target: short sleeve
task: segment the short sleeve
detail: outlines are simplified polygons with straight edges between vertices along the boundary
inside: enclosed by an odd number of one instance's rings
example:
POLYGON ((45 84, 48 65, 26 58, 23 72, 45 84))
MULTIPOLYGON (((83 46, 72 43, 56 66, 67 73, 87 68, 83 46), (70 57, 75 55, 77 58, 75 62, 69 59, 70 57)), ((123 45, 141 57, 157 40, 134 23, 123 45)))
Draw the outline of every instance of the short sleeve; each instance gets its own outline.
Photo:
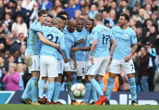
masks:
POLYGON ((95 28, 92 32, 92 38, 94 39, 98 39, 98 32, 95 28))
POLYGON ((137 43, 137 39, 135 31, 133 31, 131 37, 131 42, 132 44, 136 44, 137 43))
POLYGON ((114 40, 115 38, 112 32, 112 30, 110 30, 110 40, 114 40))

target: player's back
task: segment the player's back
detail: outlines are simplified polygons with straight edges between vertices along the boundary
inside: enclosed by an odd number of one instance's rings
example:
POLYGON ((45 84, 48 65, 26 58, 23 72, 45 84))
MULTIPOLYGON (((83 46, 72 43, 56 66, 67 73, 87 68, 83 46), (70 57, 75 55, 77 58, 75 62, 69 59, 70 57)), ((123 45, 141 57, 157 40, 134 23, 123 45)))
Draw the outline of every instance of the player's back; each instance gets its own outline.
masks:
POLYGON ((113 39, 112 37, 112 33, 111 30, 103 25, 97 25, 97 26, 93 28, 92 33, 93 40, 94 39, 98 39, 98 42, 95 50, 94 51, 92 56, 95 57, 100 57, 109 56, 109 41, 113 39))
MULTIPOLYGON (((41 44, 41 43, 38 37, 37 36, 37 32, 30 29, 29 31, 29 35, 27 41, 27 47, 25 53, 28 54, 35 55, 39 55, 40 54, 41 44)), ((31 25, 30 27, 41 27, 41 25, 38 21, 34 21, 31 25)))
MULTIPOLYGON (((44 37, 48 39, 50 41, 57 44, 59 43, 62 35, 59 29, 55 28, 56 27, 51 27, 43 26, 43 29, 42 27, 41 31, 44 37)), ((45 56, 55 56, 53 57, 58 58, 58 53, 57 49, 51 46, 44 44, 42 44, 41 51, 40 50, 40 55, 45 56)))
POLYGON ((128 56, 126 55, 130 54, 130 50, 131 44, 133 44, 137 43, 136 34, 134 30, 129 27, 126 29, 122 29, 118 26, 114 27, 110 30, 112 30, 112 34, 115 38, 117 43, 117 45, 114 52, 113 57, 114 58, 118 60, 124 60, 125 56, 128 56))

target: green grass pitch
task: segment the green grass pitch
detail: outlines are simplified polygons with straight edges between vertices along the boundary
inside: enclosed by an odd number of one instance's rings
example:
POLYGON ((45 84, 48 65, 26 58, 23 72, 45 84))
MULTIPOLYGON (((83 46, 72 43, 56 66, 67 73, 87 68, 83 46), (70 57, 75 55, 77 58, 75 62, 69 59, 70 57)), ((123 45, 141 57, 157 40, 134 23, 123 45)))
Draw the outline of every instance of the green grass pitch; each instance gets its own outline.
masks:
POLYGON ((35 105, 31 105, 17 104, 0 104, 0 110, 159 110, 159 106, 157 105, 142 105, 138 106, 126 105, 117 105, 103 106, 105 105, 101 106, 87 105, 81 105, 77 106, 73 105, 37 105, 39 106, 35 105))

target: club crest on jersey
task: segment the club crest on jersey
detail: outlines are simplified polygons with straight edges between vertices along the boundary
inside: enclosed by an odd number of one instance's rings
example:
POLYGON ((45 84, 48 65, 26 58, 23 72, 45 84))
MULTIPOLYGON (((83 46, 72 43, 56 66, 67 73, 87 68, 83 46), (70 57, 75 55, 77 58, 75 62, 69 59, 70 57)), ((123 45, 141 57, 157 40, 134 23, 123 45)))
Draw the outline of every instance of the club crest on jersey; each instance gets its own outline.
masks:
POLYGON ((125 34, 125 37, 128 37, 128 34, 125 34))

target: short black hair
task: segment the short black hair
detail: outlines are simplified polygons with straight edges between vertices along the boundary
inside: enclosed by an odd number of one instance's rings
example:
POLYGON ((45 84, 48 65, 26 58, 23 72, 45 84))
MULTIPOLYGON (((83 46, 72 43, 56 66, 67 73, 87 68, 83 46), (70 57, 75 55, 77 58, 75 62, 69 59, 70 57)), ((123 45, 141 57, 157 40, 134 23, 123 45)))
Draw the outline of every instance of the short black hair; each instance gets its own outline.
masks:
POLYGON ((67 12, 65 11, 61 11, 57 13, 57 17, 64 15, 68 16, 67 17, 66 19, 68 19, 69 16, 67 12))
POLYGON ((128 0, 121 0, 124 1, 127 3, 128 3, 128 0))
POLYGON ((62 20, 66 20, 68 19, 63 16, 61 14, 60 16, 56 16, 62 19, 62 20))
POLYGON ((53 18, 53 16, 52 15, 48 13, 48 15, 47 13, 48 17, 53 18))
POLYGON ((105 18, 104 23, 105 26, 107 23, 110 23, 108 19, 107 21, 105 18))
POLYGON ((120 16, 124 16, 127 21, 129 21, 129 16, 125 13, 121 13, 120 16))
POLYGON ((39 18, 40 17, 44 14, 47 14, 47 11, 45 10, 39 10, 38 13, 39 18))

